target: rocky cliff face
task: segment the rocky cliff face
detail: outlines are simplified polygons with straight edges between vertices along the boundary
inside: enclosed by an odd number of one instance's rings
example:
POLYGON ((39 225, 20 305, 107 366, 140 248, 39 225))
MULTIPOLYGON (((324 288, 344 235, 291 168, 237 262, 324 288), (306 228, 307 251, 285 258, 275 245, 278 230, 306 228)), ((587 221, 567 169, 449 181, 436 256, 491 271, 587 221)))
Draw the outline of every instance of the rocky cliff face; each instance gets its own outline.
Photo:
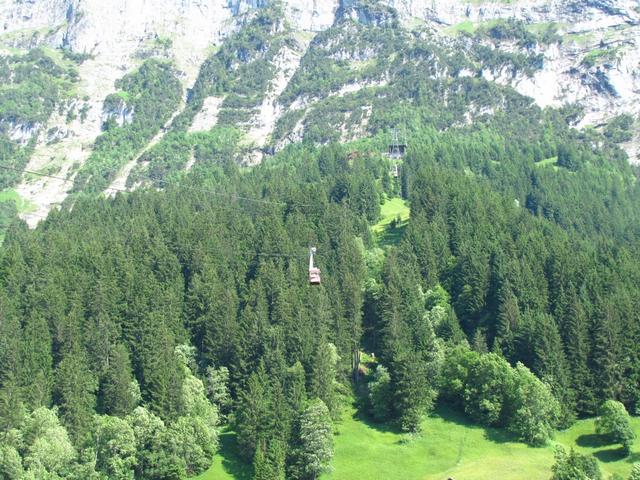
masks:
MULTIPOLYGON (((264 148, 292 101, 282 101, 301 66, 312 38, 345 18, 358 22, 398 22, 406 30, 418 29, 443 45, 450 44, 455 32, 489 24, 496 19, 515 18, 534 28, 555 24, 559 40, 524 47, 508 39, 496 38, 486 42, 491 50, 541 55, 542 63, 533 73, 515 72, 508 68, 486 67, 480 74, 491 81, 512 87, 535 100, 541 107, 577 103, 585 109, 580 126, 597 125, 620 113, 629 113, 638 118, 640 111, 640 0, 525 0, 510 2, 443 0, 382 0, 376 3, 357 0, 285 0, 284 5, 285 17, 298 40, 283 47, 273 60, 272 80, 249 121, 244 124, 248 141, 257 145, 249 161, 260 161, 264 148)), ((27 49, 42 45, 90 54, 91 58, 79 66, 78 98, 84 100, 86 121, 69 123, 63 115, 54 115, 47 125, 16 126, 12 134, 15 140, 23 143, 37 135, 38 141, 29 169, 41 169, 51 158, 70 179, 90 154, 92 142, 100 133, 102 122, 115 115, 119 124, 126 124, 134 113, 105 111, 104 99, 115 90, 115 81, 137 67, 148 54, 174 60, 186 93, 192 87, 207 56, 250 19, 253 12, 267 5, 269 0, 21 0, 0 0, 0 48, 27 49), (52 148, 46 132, 65 131, 52 148)), ((19 186, 18 192, 38 205, 33 224, 65 195, 69 184, 42 179, 19 186)), ((200 131, 216 125, 220 108, 224 108, 224 97, 211 96, 205 100, 189 131, 200 131)), ((358 90, 368 84, 382 85, 386 80, 379 78, 344 86, 335 94, 358 90)), ((300 118, 282 138, 299 138, 305 122, 300 118)), ((636 138, 626 144, 631 160, 636 161, 640 139, 636 138)), ((303 96, 295 99, 292 107, 303 110, 310 100, 303 96)), ((366 64, 367 52, 361 52, 362 58, 347 60, 366 64)), ((370 114, 369 106, 362 105, 365 117, 370 114)))
POLYGON ((577 25, 590 26, 588 28, 609 26, 628 21, 637 21, 638 13, 635 9, 639 6, 636 0, 531 0, 508 2, 493 2, 489 1, 471 2, 452 0, 388 0, 388 4, 396 9, 405 18, 416 17, 442 24, 451 25, 467 20, 475 22, 480 22, 498 18, 514 17, 531 23, 552 22, 565 22, 577 25))

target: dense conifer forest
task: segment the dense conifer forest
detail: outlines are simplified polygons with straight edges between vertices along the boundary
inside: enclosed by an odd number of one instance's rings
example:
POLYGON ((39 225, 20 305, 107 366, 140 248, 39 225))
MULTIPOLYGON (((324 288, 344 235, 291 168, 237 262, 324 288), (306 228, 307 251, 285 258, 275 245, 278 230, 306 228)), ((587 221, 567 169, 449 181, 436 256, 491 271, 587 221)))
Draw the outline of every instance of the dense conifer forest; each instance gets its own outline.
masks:
POLYGON ((383 154, 385 135, 347 146, 292 147, 259 167, 243 170, 229 158, 200 168, 161 191, 146 190, 116 196, 113 200, 79 197, 71 212, 54 213, 34 232, 17 222, 10 228, 1 253, 1 408, 4 470, 10 478, 68 478, 183 478, 206 469, 214 453, 220 424, 233 424, 243 456, 265 478, 313 478, 325 468, 331 455, 331 422, 338 419, 347 399, 355 393, 363 412, 412 432, 438 401, 454 405, 475 422, 506 428, 523 441, 537 446, 547 442, 556 428, 568 426, 577 416, 594 415, 604 400, 618 400, 633 413, 638 402, 637 223, 632 207, 638 196, 634 172, 625 164, 604 163, 609 150, 590 150, 583 139, 563 138, 556 148, 569 150, 582 165, 578 169, 538 167, 530 153, 519 151, 517 142, 494 164, 481 154, 497 142, 479 128, 459 135, 419 132, 411 145, 397 183, 389 174, 389 162, 383 154), (378 219, 382 199, 401 194, 411 205, 411 218, 392 245, 379 242, 369 228, 378 219), (317 246, 323 285, 310 286, 306 277, 308 245, 317 246), (361 361, 362 352, 375 353, 377 365, 361 361), (504 188, 505 178, 516 175, 524 181, 504 188), (602 203, 599 191, 610 191, 611 201, 602 203), (594 168, 608 169, 609 175, 591 175, 594 168), (465 141, 475 146, 465 157, 465 141))

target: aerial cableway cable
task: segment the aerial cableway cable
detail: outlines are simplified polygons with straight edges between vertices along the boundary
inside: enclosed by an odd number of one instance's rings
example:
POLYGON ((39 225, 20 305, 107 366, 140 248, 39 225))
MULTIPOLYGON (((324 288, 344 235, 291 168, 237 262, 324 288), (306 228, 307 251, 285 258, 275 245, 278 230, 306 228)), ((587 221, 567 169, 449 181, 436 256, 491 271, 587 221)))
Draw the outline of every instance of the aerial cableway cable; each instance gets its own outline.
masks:
MULTIPOLYGON (((199 191, 204 193, 226 198, 235 201, 240 200, 258 204, 286 206, 311 207, 314 205, 295 202, 289 202, 282 200, 271 200, 249 197, 235 194, 223 193, 200 187, 185 185, 179 185, 182 188, 199 191)), ((43 173, 22 169, 0 165, 0 169, 17 172, 17 173, 33 175, 41 177, 49 178, 67 183, 73 183, 74 180, 43 173)), ((103 191, 110 191, 122 193, 132 193, 131 190, 115 187, 106 187, 103 191)), ((165 186, 171 186, 172 184, 162 180, 158 180, 165 186)), ((159 181, 150 177, 145 178, 155 182, 159 181)))
MULTIPOLYGON (((313 265, 313 257, 316 252, 316 247, 309 247, 308 253, 304 254, 291 254, 264 252, 254 252, 248 251, 244 252, 236 251, 232 255, 239 256, 262 257, 275 258, 309 258, 309 283, 312 285, 320 285, 320 269, 313 265)), ((295 202, 277 201, 248 197, 235 194, 228 194, 217 192, 207 189, 185 185, 179 185, 179 188, 189 189, 199 191, 203 193, 227 198, 235 202, 239 200, 249 202, 256 204, 284 206, 311 207, 311 204, 304 204, 295 202)), ((66 183, 73 183, 74 180, 53 175, 22 169, 0 165, 0 169, 52 179, 66 183)), ((133 193, 130 190, 116 187, 107 187, 102 191, 112 191, 120 193, 133 193)), ((210 207, 217 209, 232 211, 237 211, 235 207, 215 205, 210 207)), ((47 219, 45 215, 27 213, 24 216, 28 218, 34 218, 47 219)), ((159 180, 166 186, 171 186, 165 180, 159 180)), ((145 177, 149 180, 158 181, 149 177, 145 177)))

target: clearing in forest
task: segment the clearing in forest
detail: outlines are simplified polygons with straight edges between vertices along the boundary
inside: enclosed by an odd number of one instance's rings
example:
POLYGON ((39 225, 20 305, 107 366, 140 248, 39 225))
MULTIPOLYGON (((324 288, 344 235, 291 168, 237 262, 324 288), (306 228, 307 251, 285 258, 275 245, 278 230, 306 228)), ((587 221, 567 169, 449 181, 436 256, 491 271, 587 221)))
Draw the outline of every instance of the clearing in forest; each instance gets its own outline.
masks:
MULTIPOLYGON (((620 445, 609 445, 596 435, 593 419, 579 420, 568 430, 556 433, 555 440, 544 448, 534 448, 515 441, 503 430, 478 426, 470 422, 460 413, 441 407, 423 422, 423 432, 418 436, 405 435, 385 424, 376 424, 361 416, 352 407, 344 412, 343 420, 335 426, 335 454, 332 462, 333 472, 321 476, 325 480, 349 480, 354 479, 383 480, 441 480, 448 477, 469 480, 492 480, 499 477, 504 480, 548 480, 551 476, 551 467, 554 461, 553 446, 561 443, 567 450, 572 447, 583 453, 592 454, 598 459, 604 478, 616 473, 627 479, 634 462, 640 462, 640 443, 636 443, 628 457, 621 457, 620 445)), ((251 467, 243 463, 237 453, 234 433, 225 430, 221 435, 221 447, 211 468, 195 480, 231 479, 246 480, 251 479, 251 467)), ((631 421, 635 432, 640 438, 640 417, 633 417, 631 421)))
POLYGON ((402 233, 408 222, 410 214, 410 209, 406 201, 400 198, 396 197, 395 198, 387 199, 381 207, 381 214, 379 222, 372 227, 373 231, 381 245, 390 245, 397 244, 402 236, 402 233))
POLYGON ((16 208, 18 213, 26 213, 34 211, 36 208, 35 204, 32 203, 22 197, 17 193, 15 189, 10 188, 0 191, 0 202, 11 201, 15 202, 16 208))

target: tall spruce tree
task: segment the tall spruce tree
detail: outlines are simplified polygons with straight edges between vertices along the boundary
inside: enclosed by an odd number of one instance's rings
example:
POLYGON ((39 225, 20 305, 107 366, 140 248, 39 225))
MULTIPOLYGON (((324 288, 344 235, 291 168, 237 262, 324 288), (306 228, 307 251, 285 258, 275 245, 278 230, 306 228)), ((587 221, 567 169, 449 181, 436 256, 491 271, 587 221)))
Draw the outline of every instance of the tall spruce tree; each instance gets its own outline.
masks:
POLYGON ((133 378, 129 354, 125 345, 118 343, 111 351, 107 369, 101 385, 100 394, 100 402, 101 408, 106 414, 124 417, 133 411, 138 400, 139 390, 138 384, 133 378))
POLYGON ((333 344, 321 341, 318 345, 312 372, 310 396, 316 397, 322 400, 334 419, 339 413, 339 406, 336 389, 338 355, 336 347, 333 344))
POLYGON ((43 315, 39 313, 34 313, 26 319, 26 323, 23 329, 21 352, 22 363, 20 371, 20 379, 22 384, 24 401, 31 410, 41 406, 49 406, 51 399, 51 393, 53 384, 52 341, 48 325, 43 315))
MULTIPOLYGON (((244 456, 249 459, 253 458, 260 442, 264 443, 272 436, 274 424, 270 383, 263 365, 261 364, 256 371, 249 377, 246 388, 240 394, 235 423, 236 425, 238 443, 244 456)), ((263 448, 261 455, 266 455, 263 448)))
POLYGON ((71 437, 77 445, 81 445, 87 436, 92 430, 93 416, 96 404, 97 381, 87 364, 86 355, 81 346, 75 341, 67 351, 57 369, 55 387, 57 401, 60 407, 62 421, 67 428, 71 437))
POLYGON ((296 455, 298 477, 302 480, 315 480, 324 472, 328 470, 334 452, 332 426, 330 415, 326 405, 319 399, 311 400, 300 416, 298 444, 296 455))

